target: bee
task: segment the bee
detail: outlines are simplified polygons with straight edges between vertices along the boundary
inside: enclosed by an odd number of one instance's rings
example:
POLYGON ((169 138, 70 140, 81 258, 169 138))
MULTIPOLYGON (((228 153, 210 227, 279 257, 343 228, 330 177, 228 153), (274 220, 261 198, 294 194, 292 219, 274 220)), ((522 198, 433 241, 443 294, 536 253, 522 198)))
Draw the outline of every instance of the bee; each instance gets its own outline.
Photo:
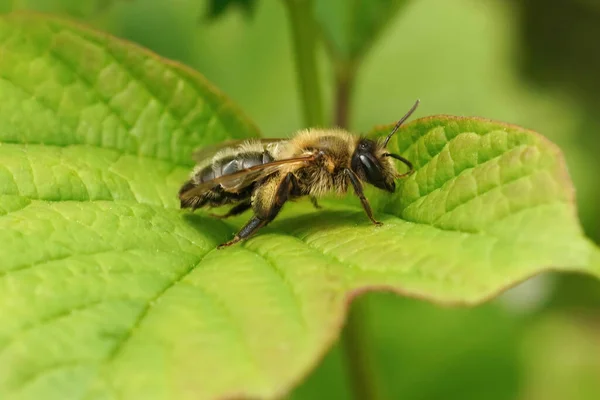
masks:
POLYGON ((398 121, 390 133, 384 139, 374 140, 352 134, 342 129, 308 129, 299 131, 290 139, 262 139, 229 142, 213 147, 203 149, 194 156, 199 162, 193 171, 189 180, 182 185, 179 194, 181 208, 194 210, 205 207, 211 208, 227 205, 233 206, 225 215, 212 215, 218 218, 228 218, 252 209, 254 215, 250 219, 231 240, 217 247, 224 248, 246 239, 275 219, 287 201, 308 196, 315 207, 320 208, 316 199, 331 192, 342 196, 351 187, 359 199, 366 214, 374 225, 383 225, 374 218, 370 204, 363 192, 363 183, 369 184, 391 193, 395 192, 395 180, 410 175, 414 171, 412 163, 402 156, 388 152, 386 148, 391 138, 416 109, 419 103, 418 99, 410 110, 398 121), (392 159, 398 160, 408 166, 408 172, 401 174, 397 171, 392 159))

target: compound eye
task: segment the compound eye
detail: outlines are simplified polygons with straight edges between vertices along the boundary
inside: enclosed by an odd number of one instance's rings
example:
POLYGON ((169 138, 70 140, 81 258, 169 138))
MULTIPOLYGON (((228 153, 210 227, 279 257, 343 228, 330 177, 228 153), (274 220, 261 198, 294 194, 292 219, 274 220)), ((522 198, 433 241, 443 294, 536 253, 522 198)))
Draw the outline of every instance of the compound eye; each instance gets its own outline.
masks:
POLYGON ((368 182, 379 188, 385 188, 385 182, 381 172, 381 168, 377 162, 368 155, 360 155, 359 157, 365 173, 368 182))

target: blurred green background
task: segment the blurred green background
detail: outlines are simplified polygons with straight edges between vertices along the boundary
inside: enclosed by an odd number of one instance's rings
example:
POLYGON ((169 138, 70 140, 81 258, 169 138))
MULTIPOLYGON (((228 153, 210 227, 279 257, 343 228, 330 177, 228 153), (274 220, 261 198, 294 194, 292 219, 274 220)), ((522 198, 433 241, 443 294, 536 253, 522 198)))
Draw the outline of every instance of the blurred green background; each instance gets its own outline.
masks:
MULTIPOLYGON (((600 138, 600 0, 408 0, 370 50, 359 72, 350 118, 351 129, 362 133, 374 125, 396 121, 418 97, 423 102, 415 115, 448 114, 487 117, 521 125, 544 134, 563 149, 576 188, 580 218, 588 236, 600 243, 600 187, 598 183, 600 138)), ((371 294, 360 297, 359 307, 368 311, 364 324, 373 361, 373 375, 384 399, 600 399, 600 283, 584 276, 547 274, 520 285, 489 304, 471 309, 444 308, 390 294, 371 294)), ((196 0, 0 0, 0 11, 31 10, 66 15, 194 67, 236 101, 258 125, 265 136, 286 136, 303 125, 288 17, 282 0, 255 0, 250 7, 232 6, 216 18, 208 18, 209 2, 196 0)), ((351 398, 343 351, 337 344, 307 380, 289 396, 294 399, 351 398)), ((319 53, 326 111, 331 115, 334 77, 324 47, 319 53)))

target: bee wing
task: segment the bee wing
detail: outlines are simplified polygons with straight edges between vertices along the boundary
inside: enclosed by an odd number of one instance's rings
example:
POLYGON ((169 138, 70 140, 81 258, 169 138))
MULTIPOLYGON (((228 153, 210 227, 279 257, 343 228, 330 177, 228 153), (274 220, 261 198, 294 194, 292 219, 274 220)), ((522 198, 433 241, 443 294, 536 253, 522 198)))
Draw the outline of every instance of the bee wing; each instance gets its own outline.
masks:
POLYGON ((202 147, 194 151, 192 157, 195 162, 200 163, 207 159, 211 158, 218 152, 226 148, 237 147, 245 143, 252 142, 259 143, 266 147, 268 144, 286 141, 290 139, 274 138, 264 138, 258 139, 252 139, 230 140, 202 147))
POLYGON ((194 186, 188 190, 179 194, 180 200, 187 200, 195 196, 199 196, 218 185, 229 191, 235 192, 237 189, 246 187, 251 183, 267 176, 275 172, 284 165, 309 162, 315 160, 315 155, 309 155, 293 158, 278 160, 244 169, 227 175, 223 175, 212 180, 207 181, 194 186))

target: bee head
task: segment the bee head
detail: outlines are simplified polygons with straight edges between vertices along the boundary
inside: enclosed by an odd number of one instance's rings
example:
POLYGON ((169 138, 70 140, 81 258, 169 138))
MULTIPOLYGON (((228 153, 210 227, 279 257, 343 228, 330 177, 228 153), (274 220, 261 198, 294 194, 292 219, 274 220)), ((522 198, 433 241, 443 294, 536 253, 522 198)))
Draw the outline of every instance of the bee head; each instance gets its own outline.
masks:
POLYGON ((352 157, 351 164, 352 170, 363 180, 381 189, 391 192, 395 192, 395 184, 394 179, 402 177, 411 174, 413 171, 412 163, 400 155, 389 153, 386 148, 391 138, 406 119, 408 119, 418 106, 420 100, 417 100, 413 106, 397 123, 389 135, 383 141, 377 142, 363 138, 360 139, 352 157), (390 157, 398 160, 404 163, 410 169, 406 174, 398 174, 390 157))
POLYGON ((377 151, 382 147, 372 140, 361 138, 352 156, 351 165, 351 169, 357 174, 360 179, 381 189, 391 192, 395 191, 394 173, 393 164, 389 161, 382 157, 381 151, 377 151))

